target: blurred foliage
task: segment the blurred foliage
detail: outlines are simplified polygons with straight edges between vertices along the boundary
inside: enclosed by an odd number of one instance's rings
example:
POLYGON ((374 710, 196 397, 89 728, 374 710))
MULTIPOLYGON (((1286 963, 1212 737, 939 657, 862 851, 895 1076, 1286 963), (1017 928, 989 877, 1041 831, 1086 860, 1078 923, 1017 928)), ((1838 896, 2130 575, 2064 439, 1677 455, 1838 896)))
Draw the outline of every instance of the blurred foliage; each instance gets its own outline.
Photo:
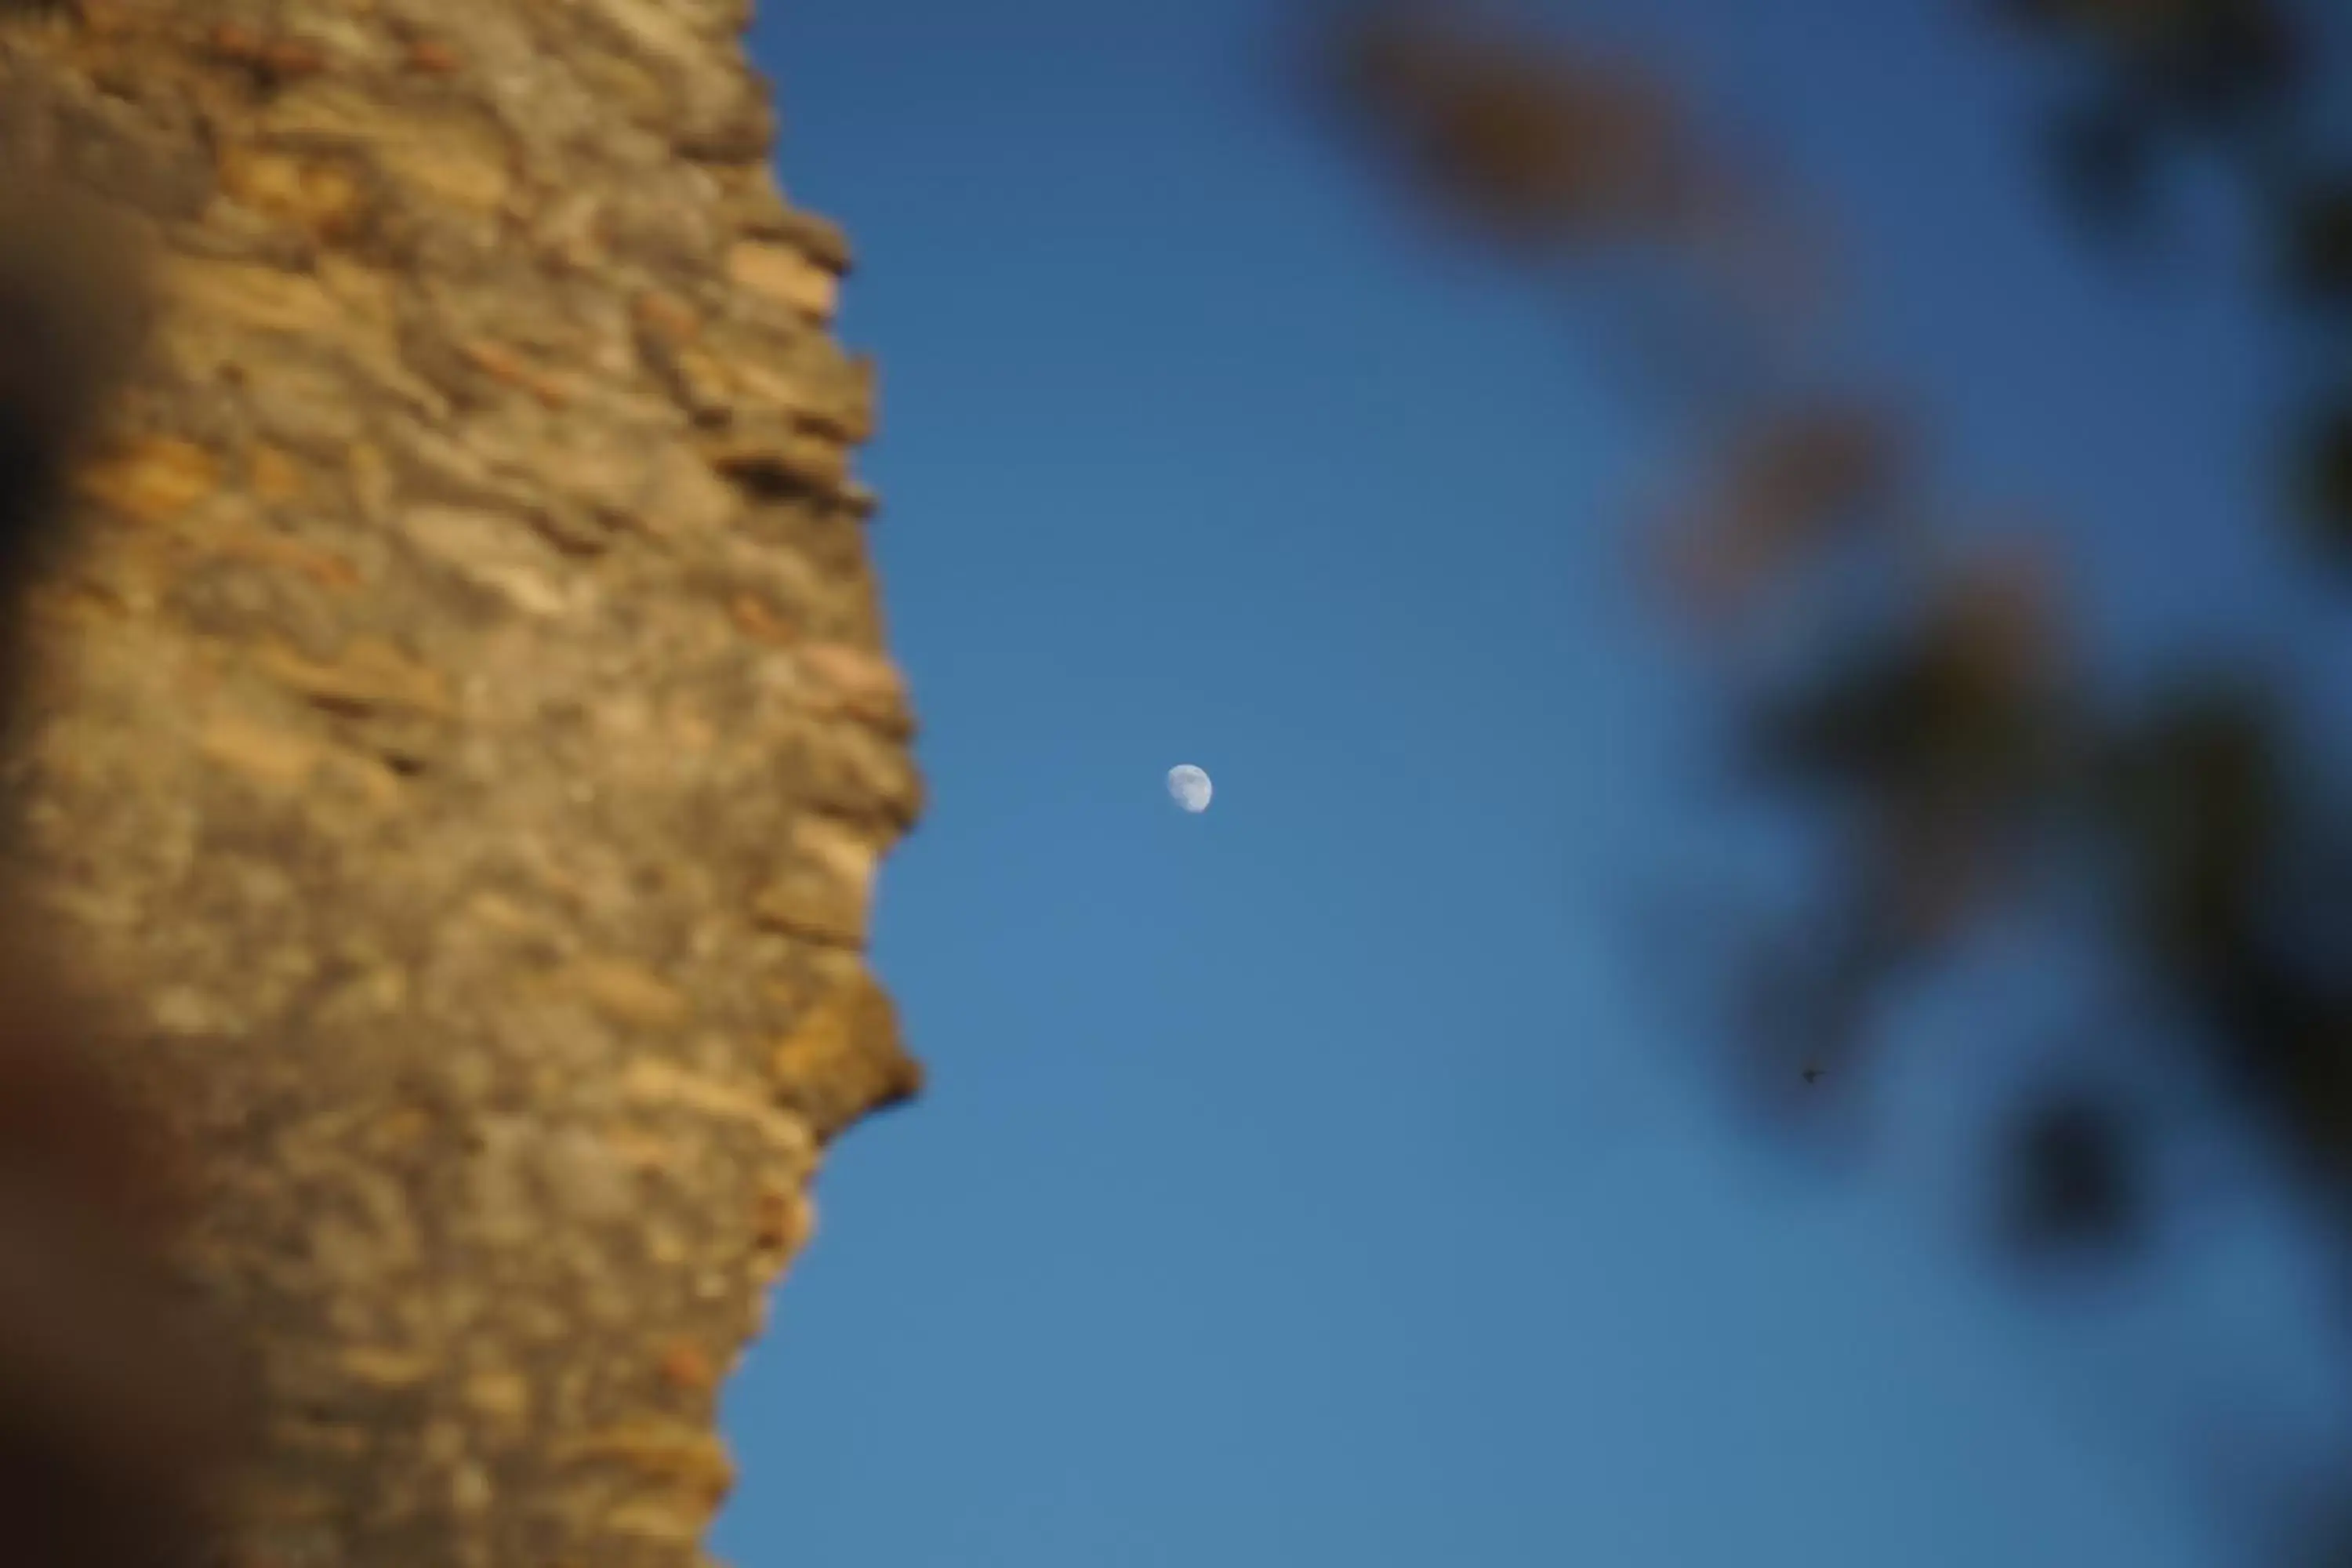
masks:
POLYGON ((1554 51, 1523 50, 1461 30, 1442 16, 1399 11, 1341 34, 1333 59, 1333 84, 1342 96, 1374 108, 1365 126, 1426 193, 1492 237, 1522 248, 1672 238, 1687 233, 1704 200, 1708 164, 1685 139, 1685 116, 1656 82, 1611 65, 1554 51))
MULTIPOLYGON (((2027 543, 1970 549, 1921 522, 1938 514, 1907 432, 1881 392, 1822 394, 1805 364, 1779 363, 1748 373, 1738 416, 1700 432, 1694 502, 1675 518, 1668 556, 1677 602, 1710 637, 1738 636, 1774 605, 1801 606, 1818 652, 1796 673, 1735 683, 1731 748, 1747 786, 1833 825, 1820 876, 1835 895, 1801 937, 1768 920, 1734 985, 1746 1078, 1801 1104, 1837 1084, 1885 1000, 1992 921, 2056 897, 2090 910, 2104 943, 2169 1017, 2136 1049, 2188 1052, 2318 1198, 2352 1264, 2352 790, 2310 744, 2281 672, 2181 658, 2147 699, 2128 703, 2095 690, 2069 652, 2074 619, 2049 563, 2027 543), (1894 563, 1864 609, 1812 591, 1864 546, 1894 563)), ((2165 170, 2187 155, 2219 162, 2274 259, 2269 300, 2319 369, 2282 433, 2283 489, 2323 564, 2352 567, 2352 178, 2320 110, 2331 81, 2315 16, 2267 0, 1973 0, 1981 19, 2063 68, 2041 139, 2046 179, 2104 255, 2160 241, 2165 170)), ((1764 207, 1711 153, 1699 119, 1659 81, 1553 37, 1486 24, 1438 5, 1372 4, 1339 14, 1322 102, 1434 213, 1543 267, 1629 247, 1722 246, 1764 207)), ((2119 1252, 2148 1234, 2155 1127, 2123 1092, 2074 1083, 2023 1099, 1997 1152, 2001 1233, 2024 1255, 2119 1252)))
MULTIPOLYGON (((121 1058, 101 1048, 108 1010, 71 991, 11 887, 0 887, 0 1561, 54 1568, 165 1568, 195 1562, 210 1469, 240 1434, 229 1364, 179 1300, 167 1264, 171 1239, 194 1194, 156 1110, 115 1072, 121 1058)), ((0 625, 7 633, 0 671, 0 724, 13 721, 19 689, 23 598, 37 562, 60 542, 62 485, 77 448, 98 419, 102 395, 134 351, 142 305, 132 247, 94 210, 0 164, 0 625)))

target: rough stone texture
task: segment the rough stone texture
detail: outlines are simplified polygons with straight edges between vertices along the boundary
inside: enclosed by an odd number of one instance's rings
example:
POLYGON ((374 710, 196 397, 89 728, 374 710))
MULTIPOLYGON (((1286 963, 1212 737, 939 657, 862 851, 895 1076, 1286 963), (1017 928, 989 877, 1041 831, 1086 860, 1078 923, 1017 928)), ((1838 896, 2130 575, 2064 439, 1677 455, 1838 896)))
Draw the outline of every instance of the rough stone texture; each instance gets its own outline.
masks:
POLYGON ((836 230, 783 203, 767 170, 773 117, 740 46, 745 0, 92 0, 0 26, 0 132, 9 156, 121 205, 152 251, 157 309, 146 356, 78 485, 78 546, 37 595, 42 673, 11 799, 44 908, 94 984, 130 1012, 132 1066, 168 1092, 204 1178, 186 1273, 247 1340, 261 1392, 262 1450, 233 1489, 225 1561, 261 1568, 622 1568, 692 1563, 731 1470, 713 1431, 716 1392, 813 1219, 806 1186, 826 1140, 919 1082, 861 952, 876 862, 919 809, 906 696, 887 659, 849 450, 872 429, 872 377, 828 332, 845 249, 836 230))

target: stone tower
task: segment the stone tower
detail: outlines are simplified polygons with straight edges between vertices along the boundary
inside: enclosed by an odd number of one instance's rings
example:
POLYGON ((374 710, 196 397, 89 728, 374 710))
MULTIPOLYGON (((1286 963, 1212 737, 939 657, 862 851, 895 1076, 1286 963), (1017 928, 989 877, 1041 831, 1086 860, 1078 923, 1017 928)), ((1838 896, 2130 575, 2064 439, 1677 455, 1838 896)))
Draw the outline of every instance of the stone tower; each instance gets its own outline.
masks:
POLYGON ((887 658, 851 452, 872 426, 872 378, 828 328, 848 252, 838 231, 785 202, 772 179, 769 95, 742 53, 748 0, 86 0, 0 19, 0 131, 13 185, 52 177, 102 204, 150 262, 144 347, 74 486, 75 535, 34 602, 38 671, 10 800, 37 906, 85 982, 121 1015, 123 1062, 168 1105, 201 1185, 179 1267, 246 1350, 256 1391, 253 1454, 228 1493, 229 1563, 275 1568, 666 1568, 692 1563, 731 1470, 714 1432, 715 1395, 813 1219, 806 1188, 824 1144, 864 1113, 910 1096, 919 1079, 862 954, 875 865, 919 809, 906 698, 887 658))

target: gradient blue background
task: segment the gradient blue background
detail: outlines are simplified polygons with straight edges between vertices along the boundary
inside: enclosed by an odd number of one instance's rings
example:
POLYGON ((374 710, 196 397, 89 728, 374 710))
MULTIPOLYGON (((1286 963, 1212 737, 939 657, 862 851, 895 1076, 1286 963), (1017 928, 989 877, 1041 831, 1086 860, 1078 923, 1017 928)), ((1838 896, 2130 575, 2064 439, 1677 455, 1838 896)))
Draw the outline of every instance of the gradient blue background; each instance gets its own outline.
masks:
MULTIPOLYGON (((2145 1289, 2040 1305, 1990 1278, 1968 1230, 1971 1097, 1945 1066, 1995 1031, 1967 987, 1922 1013, 1920 1066, 1890 1069, 1868 1173, 1820 1181, 1737 1127, 1618 940, 1629 886, 1701 844, 1688 795, 1693 722, 1630 574, 1624 521, 1655 445, 1549 299, 1433 242, 1284 95, 1282 10, 1243 0, 863 0, 763 6, 754 54, 780 81, 787 190, 846 225, 860 249, 843 327, 884 365, 883 433, 867 456, 896 649, 913 679, 933 808, 886 873, 876 957, 934 1075, 928 1100, 846 1140, 823 1178, 821 1227, 726 1407, 745 1476, 715 1542, 741 1568, 1232 1568, 1738 1564, 1740 1568, 2182 1568, 2240 1561, 2209 1453, 2217 1388, 2249 1430, 2332 1419, 2305 1385, 2309 1300, 2262 1202, 2213 1198, 2145 1289), (1182 760, 1213 771, 1217 804, 1200 819, 1171 809, 1160 774, 1182 760)), ((2209 244, 2202 282, 2123 287, 2089 266, 2026 174, 2025 79, 1940 0, 1705 5, 1584 8, 1657 41, 1841 223, 1864 337, 1934 420, 1960 494, 2067 515, 2110 591, 2093 607, 2105 647, 2267 625, 2276 564, 2244 516, 2271 367, 2236 296, 2243 258, 2209 244)))

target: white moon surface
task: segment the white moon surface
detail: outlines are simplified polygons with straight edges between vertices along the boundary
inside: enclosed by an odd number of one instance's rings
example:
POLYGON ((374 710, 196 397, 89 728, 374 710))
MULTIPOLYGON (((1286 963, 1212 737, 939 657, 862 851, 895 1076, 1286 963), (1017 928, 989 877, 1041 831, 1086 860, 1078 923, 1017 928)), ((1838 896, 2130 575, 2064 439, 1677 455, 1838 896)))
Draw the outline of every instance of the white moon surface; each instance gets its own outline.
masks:
POLYGON ((1213 786, 1209 775, 1203 769, 1187 763, 1172 768, 1167 775, 1167 788, 1172 799, 1186 812, 1197 814, 1207 810, 1212 798, 1213 786))

